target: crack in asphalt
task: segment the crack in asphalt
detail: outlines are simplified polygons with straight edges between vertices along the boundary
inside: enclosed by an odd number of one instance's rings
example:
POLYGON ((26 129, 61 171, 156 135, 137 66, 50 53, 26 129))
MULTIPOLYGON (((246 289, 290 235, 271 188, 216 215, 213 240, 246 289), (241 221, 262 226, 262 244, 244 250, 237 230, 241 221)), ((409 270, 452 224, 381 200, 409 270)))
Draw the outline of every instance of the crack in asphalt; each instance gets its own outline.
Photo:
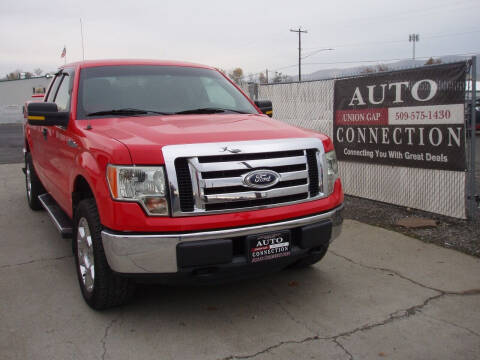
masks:
POLYGON ((36 259, 30 261, 13 264, 8 264, 0 266, 0 269, 8 268, 13 267, 26 265, 39 262, 54 261, 60 260, 73 257, 73 255, 67 255, 58 257, 54 258, 50 258, 36 259))
POLYGON ((394 270, 386 268, 367 265, 360 263, 357 262, 345 256, 341 255, 337 253, 332 250, 329 250, 329 254, 330 253, 349 262, 359 266, 373 270, 376 270, 393 274, 418 286, 424 288, 442 293, 444 293, 444 291, 440 289, 435 288, 428 286, 410 278, 409 278, 402 274, 394 270))
POLYGON ((109 333, 110 330, 117 321, 118 319, 114 318, 116 319, 111 320, 109 324, 107 325, 105 329, 103 338, 101 339, 102 349, 103 347, 103 352, 101 356, 101 359, 104 360, 107 353, 107 350, 106 343, 109 333))
POLYGON ((404 319, 414 315, 431 302, 442 297, 449 295, 450 294, 437 294, 437 295, 429 297, 422 303, 417 305, 412 306, 406 309, 398 310, 390 314, 387 318, 382 321, 376 323, 370 324, 366 324, 349 331, 341 333, 332 337, 323 338, 326 340, 336 340, 342 337, 347 337, 359 332, 367 331, 377 327, 386 325, 395 321, 404 319))
POLYGON ((447 291, 429 286, 412 279, 402 274, 395 270, 387 268, 372 266, 360 263, 357 262, 343 255, 341 255, 332 250, 329 250, 329 254, 330 253, 349 262, 354 264, 368 269, 380 271, 390 273, 395 275, 414 284, 423 288, 438 292, 442 294, 449 295, 473 295, 480 294, 480 289, 470 289, 463 291, 456 292, 454 291, 447 291))
MULTIPOLYGON (((307 331, 312 333, 313 334, 318 335, 316 331, 312 329, 304 322, 298 319, 296 319, 294 315, 282 304, 280 300, 276 300, 275 302, 280 308, 291 320, 300 325, 304 327, 307 331)), ((277 299, 278 299, 278 295, 272 288, 268 287, 266 287, 267 290, 277 299)))
POLYGON ((354 358, 352 354, 348 351, 344 345, 340 343, 337 339, 333 339, 332 341, 339 347, 348 355, 350 360, 354 360, 354 358))
POLYGON ((464 327, 455 323, 442 319, 430 315, 426 315, 426 314, 422 312, 422 316, 447 324, 457 328, 462 329, 477 337, 480 337, 480 333, 478 333, 470 328, 464 327))
POLYGON ((341 348, 353 360, 353 355, 340 343, 338 339, 343 337, 347 337, 359 332, 367 331, 377 327, 386 325, 394 321, 404 319, 414 315, 420 310, 432 301, 444 296, 451 295, 449 294, 438 294, 428 298, 421 304, 410 307, 406 309, 398 310, 392 313, 385 319, 379 322, 371 324, 367 324, 333 336, 327 337, 313 336, 315 337, 308 337, 301 340, 292 340, 282 341, 276 344, 270 346, 256 353, 249 355, 244 355, 240 356, 232 355, 219 360, 247 359, 250 359, 287 344, 301 344, 318 340, 331 341, 341 348))
MULTIPOLYGON (((371 266, 358 263, 342 255, 336 253, 330 250, 329 252, 347 261, 359 266, 374 270, 386 272, 393 274, 418 286, 437 292, 438 294, 429 297, 420 304, 412 306, 406 309, 398 310, 390 314, 387 318, 382 321, 371 324, 366 324, 351 330, 333 336, 327 337, 314 336, 305 338, 301 340, 292 340, 282 341, 276 344, 270 346, 256 353, 249 355, 245 355, 239 356, 233 355, 220 359, 222 360, 245 359, 251 359, 287 344, 302 344, 318 340, 331 341, 341 348, 352 360, 354 359, 353 355, 340 343, 339 338, 351 336, 356 333, 370 330, 377 327, 386 325, 395 321, 405 319, 418 313, 431 302, 446 296, 468 296, 480 294, 480 289, 471 289, 459 292, 445 291, 425 285, 407 277, 393 270, 385 268, 371 266)), ((315 333, 305 324, 298 320, 278 302, 281 309, 294 321, 304 326, 309 330, 315 333)), ((448 324, 459 327, 473 334, 478 336, 479 334, 467 328, 462 327, 452 323, 448 324)))
POLYGON ((321 339, 317 336, 313 336, 315 337, 308 337, 301 340, 292 340, 282 341, 276 344, 270 346, 256 353, 249 355, 245 355, 241 356, 231 355, 227 357, 225 357, 219 360, 224 360, 245 359, 250 359, 268 352, 276 348, 289 344, 300 344, 321 339))

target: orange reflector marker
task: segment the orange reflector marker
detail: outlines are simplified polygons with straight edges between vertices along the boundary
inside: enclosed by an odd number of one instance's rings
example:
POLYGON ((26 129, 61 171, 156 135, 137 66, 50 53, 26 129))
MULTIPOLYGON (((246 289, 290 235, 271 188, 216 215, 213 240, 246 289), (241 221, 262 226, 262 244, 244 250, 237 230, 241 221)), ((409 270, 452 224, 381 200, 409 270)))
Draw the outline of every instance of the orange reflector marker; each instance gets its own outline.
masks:
POLYGON ((30 114, 27 118, 29 119, 27 120, 45 120, 45 116, 32 116, 30 114))
POLYGON ((118 194, 117 177, 117 168, 112 166, 108 166, 107 169, 107 176, 110 188, 111 193, 114 198, 118 198, 118 194))

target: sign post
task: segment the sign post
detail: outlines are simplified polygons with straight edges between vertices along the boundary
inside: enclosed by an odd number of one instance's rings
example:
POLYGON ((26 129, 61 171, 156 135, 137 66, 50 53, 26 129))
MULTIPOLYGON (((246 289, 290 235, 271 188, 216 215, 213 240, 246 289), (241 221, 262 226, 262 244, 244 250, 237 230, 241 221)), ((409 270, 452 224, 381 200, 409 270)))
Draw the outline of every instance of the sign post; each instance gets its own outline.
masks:
POLYGON ((476 71, 476 56, 472 56, 471 73, 471 110, 469 115, 471 120, 470 123, 471 127, 470 148, 470 184, 469 199, 470 197, 469 206, 469 210, 470 216, 474 216, 475 212, 475 209, 478 205, 477 200, 478 202, 476 191, 475 164, 476 160, 475 155, 476 157, 476 80, 477 76, 476 71))

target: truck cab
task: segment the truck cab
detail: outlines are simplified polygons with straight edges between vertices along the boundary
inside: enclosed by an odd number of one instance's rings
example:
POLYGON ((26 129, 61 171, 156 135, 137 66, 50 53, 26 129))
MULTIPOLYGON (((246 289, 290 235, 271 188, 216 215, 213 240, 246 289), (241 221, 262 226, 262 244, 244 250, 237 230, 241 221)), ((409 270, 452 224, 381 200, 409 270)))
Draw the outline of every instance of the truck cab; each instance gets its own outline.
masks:
POLYGON ((271 113, 271 102, 254 103, 226 75, 211 67, 197 64, 148 60, 105 60, 80 62, 66 65, 55 75, 42 102, 28 102, 25 129, 25 167, 27 200, 33 211, 45 208, 62 235, 71 238, 79 283, 84 299, 93 309, 103 309, 124 303, 131 297, 136 282, 147 280, 182 283, 206 283, 260 276, 292 266, 301 267, 314 264, 326 254, 329 244, 339 235, 342 222, 343 192, 332 142, 328 136, 313 131, 296 128, 271 118, 260 110, 271 113))

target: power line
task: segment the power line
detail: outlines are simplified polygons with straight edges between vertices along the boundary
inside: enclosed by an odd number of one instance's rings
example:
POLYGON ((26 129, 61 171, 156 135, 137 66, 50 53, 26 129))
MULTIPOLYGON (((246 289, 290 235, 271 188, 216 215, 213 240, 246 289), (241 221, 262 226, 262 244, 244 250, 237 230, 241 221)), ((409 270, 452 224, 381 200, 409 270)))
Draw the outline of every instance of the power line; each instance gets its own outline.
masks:
MULTIPOLYGON (((373 41, 369 42, 351 43, 347 44, 335 45, 335 48, 342 48, 360 46, 374 44, 398 43, 404 43, 407 41, 405 40, 387 40, 383 41, 373 41)), ((424 39, 443 38, 444 37, 458 36, 468 34, 476 33, 480 32, 480 29, 479 29, 471 31, 456 33, 445 34, 426 36, 422 36, 423 40, 424 39)), ((325 48, 325 45, 324 47, 321 48, 325 48)))
POLYGON ((307 55, 302 57, 302 59, 305 59, 316 54, 320 52, 327 51, 331 51, 336 49, 330 48, 322 48, 324 49, 319 49, 315 51, 311 52, 313 53, 307 54, 307 55))
MULTIPOLYGON (((306 66, 317 65, 331 65, 354 64, 374 63, 383 62, 398 61, 407 60, 411 60, 407 58, 391 58, 389 59, 384 59, 364 60, 346 61, 324 62, 304 63, 302 64, 306 66)), ((417 60, 450 56, 469 56, 479 54, 480 50, 476 51, 465 53, 447 54, 439 55, 435 55, 424 57, 416 57, 417 60)), ((274 72, 298 66, 294 64, 278 68, 271 70, 267 70, 270 72, 274 72)), ((250 75, 254 76, 258 75, 262 73, 262 71, 250 75)))
MULTIPOLYGON (((385 59, 367 60, 363 60, 336 62, 322 62, 308 63, 304 63, 304 65, 327 65, 348 64, 365 63, 384 62, 395 61, 408 60, 410 59, 402 58, 394 58, 392 59, 385 59)), ((467 53, 462 53, 443 55, 433 55, 425 57, 418 57, 415 59, 425 59, 442 57, 451 56, 467 56, 479 54, 480 50, 476 51, 474 51, 467 53)))
POLYGON ((480 32, 480 29, 478 30, 471 31, 458 33, 445 34, 437 35, 427 37, 423 37, 426 39, 437 38, 445 37, 456 36, 468 34, 476 33, 480 32))
POLYGON ((354 18, 349 18, 349 24, 359 24, 363 23, 367 21, 369 22, 374 19, 379 19, 383 20, 388 21, 389 25, 393 21, 400 19, 405 16, 412 16, 409 14, 424 16, 430 13, 434 13, 440 11, 446 11, 451 12, 457 10, 461 10, 475 8, 478 6, 478 0, 467 0, 462 3, 459 0, 454 3, 450 1, 446 1, 442 4, 438 4, 434 7, 430 6, 425 8, 418 8, 402 11, 388 12, 383 14, 372 16, 365 16, 354 18))

